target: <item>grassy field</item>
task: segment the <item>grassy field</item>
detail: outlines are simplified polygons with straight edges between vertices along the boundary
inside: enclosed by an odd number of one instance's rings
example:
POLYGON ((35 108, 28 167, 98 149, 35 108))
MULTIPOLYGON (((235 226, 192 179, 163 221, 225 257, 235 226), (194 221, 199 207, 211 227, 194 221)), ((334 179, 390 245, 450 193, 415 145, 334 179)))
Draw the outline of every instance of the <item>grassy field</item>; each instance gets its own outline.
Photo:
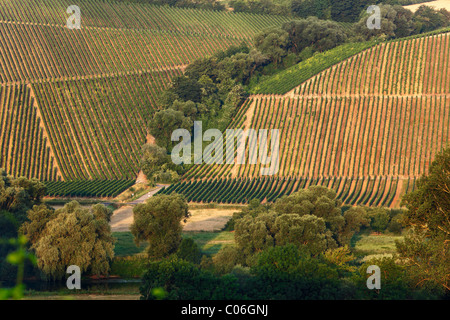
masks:
MULTIPOLYGON (((234 232, 221 231, 219 232, 183 232, 183 238, 193 238, 204 254, 212 255, 217 253, 222 247, 229 245, 234 245, 234 232)), ((113 236, 117 241, 115 244, 115 256, 120 257, 131 256, 143 252, 147 246, 143 242, 138 248, 135 244, 131 232, 114 232, 113 236)))
POLYGON ((234 232, 224 231, 218 232, 184 232, 183 235, 184 238, 192 238, 197 244, 200 248, 203 253, 209 255, 213 255, 217 253, 222 248, 229 245, 234 246, 234 232))
POLYGON ((140 253, 144 251, 146 247, 146 243, 142 243, 138 248, 134 242, 134 238, 131 232, 113 232, 112 234, 116 241, 114 251, 116 256, 118 257, 131 256, 135 254, 140 253))
POLYGON ((356 235, 352 238, 351 246, 354 250, 354 254, 358 259, 359 261, 363 262, 373 257, 390 256, 396 252, 396 248, 395 241, 404 239, 402 235, 397 235, 389 233, 379 234, 374 234, 367 232, 363 232, 356 235))

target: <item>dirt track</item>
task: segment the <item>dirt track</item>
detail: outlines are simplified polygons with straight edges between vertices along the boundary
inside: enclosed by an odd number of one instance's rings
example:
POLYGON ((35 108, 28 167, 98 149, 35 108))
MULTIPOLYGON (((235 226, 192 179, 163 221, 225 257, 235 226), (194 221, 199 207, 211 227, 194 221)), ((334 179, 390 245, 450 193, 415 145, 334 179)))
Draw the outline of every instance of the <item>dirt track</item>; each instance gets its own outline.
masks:
MULTIPOLYGON (((191 216, 186 223, 183 223, 183 231, 218 231, 223 228, 234 212, 239 211, 235 209, 219 208, 213 209, 203 209, 190 209, 191 216)), ((158 187, 136 200, 131 202, 115 211, 112 216, 110 224, 112 232, 126 232, 130 231, 130 227, 133 222, 133 210, 134 206, 140 203, 144 203, 149 198, 158 192, 163 186, 158 185, 158 187)))

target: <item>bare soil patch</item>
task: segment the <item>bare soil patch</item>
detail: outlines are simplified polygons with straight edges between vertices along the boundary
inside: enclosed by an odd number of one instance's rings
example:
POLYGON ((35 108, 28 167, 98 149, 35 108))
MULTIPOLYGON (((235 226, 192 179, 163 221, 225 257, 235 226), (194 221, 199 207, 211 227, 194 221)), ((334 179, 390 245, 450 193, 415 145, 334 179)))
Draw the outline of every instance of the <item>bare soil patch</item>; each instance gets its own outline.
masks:
POLYGON ((183 231, 207 231, 211 232, 218 231, 222 230, 226 224, 230 219, 234 213, 240 210, 234 209, 223 209, 215 208, 213 209, 190 209, 191 216, 186 223, 183 223, 183 231))

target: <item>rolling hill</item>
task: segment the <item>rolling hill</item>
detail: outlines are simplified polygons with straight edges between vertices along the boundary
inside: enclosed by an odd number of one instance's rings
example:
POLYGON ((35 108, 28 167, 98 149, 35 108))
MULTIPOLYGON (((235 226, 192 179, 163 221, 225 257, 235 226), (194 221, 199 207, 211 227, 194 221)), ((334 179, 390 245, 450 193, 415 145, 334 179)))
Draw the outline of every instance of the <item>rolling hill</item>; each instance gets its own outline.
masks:
MULTIPOLYGON (((447 145, 450 140, 450 33, 443 33, 424 37, 417 37, 370 46, 351 47, 360 53, 324 69, 324 63, 331 63, 320 54, 259 84, 254 90, 254 94, 244 104, 229 128, 256 129, 280 129, 280 165, 278 173, 271 177, 260 176, 261 164, 230 165, 197 165, 187 173, 186 180, 175 185, 163 192, 177 191, 185 194, 190 201, 241 203, 254 198, 269 201, 309 185, 324 185, 334 189, 345 204, 398 206, 401 195, 413 189, 416 179, 425 173, 437 152, 447 145), (304 76, 312 70, 324 70, 311 77, 304 76)), ((338 47, 334 52, 343 53, 338 47)))
POLYGON ((111 195, 115 193, 111 181, 122 187, 137 178, 140 147, 147 141, 146 123, 157 108, 156 99, 159 93, 166 88, 174 77, 180 75, 188 64, 198 58, 211 55, 219 50, 243 43, 249 44, 254 34, 264 28, 281 25, 287 18, 276 16, 162 7, 139 3, 82 0, 77 2, 81 12, 81 29, 68 29, 65 24, 69 15, 65 12, 72 2, 64 0, 51 1, 13 0, 0 0, 0 120, 2 153, 0 157, 0 166, 11 174, 51 181, 50 194, 64 194, 64 183, 69 182, 108 186, 108 192, 96 195, 111 195))

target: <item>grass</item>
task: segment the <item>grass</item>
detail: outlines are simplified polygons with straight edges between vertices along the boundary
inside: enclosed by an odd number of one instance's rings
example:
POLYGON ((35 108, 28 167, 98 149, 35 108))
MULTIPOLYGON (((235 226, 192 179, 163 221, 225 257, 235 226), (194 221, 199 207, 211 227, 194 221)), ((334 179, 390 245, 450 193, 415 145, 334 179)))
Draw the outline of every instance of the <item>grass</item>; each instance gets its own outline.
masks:
POLYGON ((363 232, 354 236, 351 242, 351 246, 353 247, 355 256, 359 259, 366 260, 372 257, 388 256, 392 256, 396 252, 396 248, 395 241, 404 239, 402 235, 397 235, 390 233, 374 234, 367 232, 363 232))
MULTIPOLYGON (((200 248, 203 253, 209 255, 215 255, 219 250, 228 245, 234 245, 234 232, 222 231, 219 232, 183 232, 182 237, 185 238, 192 238, 200 248)), ((147 244, 143 243, 138 247, 135 245, 133 235, 129 232, 114 232, 113 236, 117 241, 115 244, 115 257, 121 257, 132 256, 144 252, 147 244)))
POLYGON ((219 232, 183 232, 183 238, 192 238, 197 244, 200 248, 203 253, 207 255, 213 255, 217 253, 222 248, 229 245, 234 246, 234 233, 227 231, 221 231, 219 232))
POLYGON ((116 257, 120 257, 131 256, 140 253, 144 251, 147 245, 146 243, 141 243, 139 247, 134 243, 134 238, 131 232, 113 232, 112 235, 116 240, 114 251, 116 257))

